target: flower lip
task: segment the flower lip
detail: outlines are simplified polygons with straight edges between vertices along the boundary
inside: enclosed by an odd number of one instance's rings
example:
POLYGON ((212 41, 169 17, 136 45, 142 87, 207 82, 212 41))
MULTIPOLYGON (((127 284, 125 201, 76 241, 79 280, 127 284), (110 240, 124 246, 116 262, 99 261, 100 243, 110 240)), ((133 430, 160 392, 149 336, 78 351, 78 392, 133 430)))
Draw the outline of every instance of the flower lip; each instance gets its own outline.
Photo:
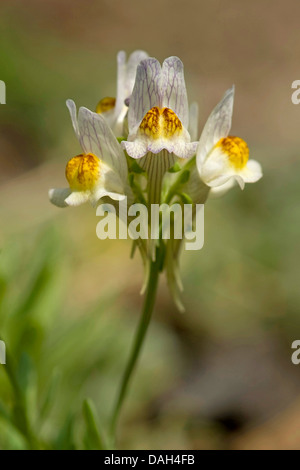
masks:
POLYGON ((215 146, 213 150, 219 148, 225 153, 228 159, 229 164, 237 171, 242 170, 246 165, 249 159, 249 148, 246 142, 242 139, 238 137, 234 136, 229 136, 220 139, 215 146))
POLYGON ((66 177, 70 186, 70 189, 74 191, 83 191, 92 190, 95 186, 99 178, 100 174, 100 159, 92 153, 82 154, 76 156, 69 160, 66 167, 66 177))
POLYGON ((155 106, 150 109, 146 114, 143 119, 139 127, 140 133, 148 136, 154 139, 158 139, 160 137, 168 139, 172 137, 181 133, 183 128, 181 121, 171 109, 166 107, 160 108, 155 106))
POLYGON ((114 109, 116 104, 116 98, 110 97, 104 97, 106 98, 101 99, 97 105, 96 109, 96 113, 101 114, 110 111, 114 109))

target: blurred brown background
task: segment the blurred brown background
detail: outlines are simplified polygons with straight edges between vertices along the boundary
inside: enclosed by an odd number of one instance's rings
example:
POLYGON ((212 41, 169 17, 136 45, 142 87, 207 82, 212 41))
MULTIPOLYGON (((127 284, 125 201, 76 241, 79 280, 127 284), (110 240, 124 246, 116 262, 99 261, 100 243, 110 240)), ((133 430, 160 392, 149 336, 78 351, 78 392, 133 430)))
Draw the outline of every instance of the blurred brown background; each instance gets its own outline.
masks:
MULTIPOLYGON (((161 287, 154 320, 124 414, 122 428, 122 448, 300 449, 300 368, 291 364, 291 342, 300 337, 299 248, 300 224, 299 195, 300 107, 291 103, 292 81, 299 79, 300 35, 299 25, 300 5, 297 0, 244 2, 213 0, 118 1, 114 0, 49 0, 5 1, 0 2, 0 77, 7 85, 7 105, 0 105, 0 206, 1 278, 4 283, 1 327, 12 344, 16 343, 14 330, 20 324, 11 320, 16 303, 21 318, 28 289, 37 290, 34 280, 41 259, 51 262, 46 284, 47 295, 25 314, 32 315, 30 333, 26 330, 28 322, 22 321, 24 331, 18 333, 20 351, 29 347, 32 331, 42 327, 44 333, 30 353, 37 371, 37 394, 47 387, 47 375, 43 370, 62 364, 62 372, 69 371, 70 387, 63 383, 60 391, 61 403, 44 430, 46 437, 64 426, 66 402, 74 411, 85 395, 92 396, 104 422, 130 343, 142 300, 138 294, 142 281, 142 268, 139 259, 129 260, 130 242, 101 242, 95 237, 96 217, 90 206, 62 211, 49 205, 47 194, 49 188, 64 185, 64 170, 67 160, 79 152, 65 103, 67 98, 93 109, 101 97, 115 95, 116 54, 121 48, 128 53, 140 48, 161 60, 170 55, 177 55, 183 60, 190 101, 198 101, 200 109, 200 131, 213 107, 232 84, 237 85, 232 133, 245 139, 250 147, 251 156, 262 163, 265 177, 257 184, 247 186, 244 192, 236 188, 223 198, 209 201, 206 206, 206 243, 201 253, 184 253, 182 263, 187 313, 181 315, 175 309, 164 282, 161 287), (83 360, 74 368, 76 358, 73 325, 90 315, 91 323, 86 329, 84 354, 90 358, 88 368, 83 360), (71 341, 66 346, 60 327, 62 321, 71 341), (111 358, 102 344, 111 345, 112 337, 115 345, 111 358), (104 312, 99 317, 89 313, 98 304, 104 312), (39 316, 47 304, 47 316, 39 316)), ((23 447, 19 441, 0 420, 0 447, 5 448, 23 447)), ((7 385, 2 377, 2 392, 7 385)), ((10 400, 7 389, 3 396, 10 400)))

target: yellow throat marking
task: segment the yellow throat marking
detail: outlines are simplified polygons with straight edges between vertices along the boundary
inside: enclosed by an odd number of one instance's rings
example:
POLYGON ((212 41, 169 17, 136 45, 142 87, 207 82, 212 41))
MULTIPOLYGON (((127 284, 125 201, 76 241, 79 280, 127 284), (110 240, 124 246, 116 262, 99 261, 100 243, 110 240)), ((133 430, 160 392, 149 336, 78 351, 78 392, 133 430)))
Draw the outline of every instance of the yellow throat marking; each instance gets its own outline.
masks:
POLYGON ((215 147, 219 147, 226 154, 231 165, 237 170, 242 170, 246 165, 248 161, 249 157, 249 149, 247 143, 242 139, 238 137, 233 136, 229 136, 219 140, 215 147))
POLYGON ((106 97, 102 99, 101 99, 97 105, 96 109, 96 113, 100 114, 105 112, 109 111, 115 107, 116 99, 111 97, 106 97))
POLYGON ((182 124, 180 120, 177 116, 171 109, 167 108, 163 108, 153 107, 147 113, 144 117, 139 127, 141 133, 154 139, 163 138, 170 138, 175 135, 180 134, 183 128, 182 124))
POLYGON ((66 177, 69 183, 71 189, 75 191, 83 191, 90 190, 94 187, 96 183, 99 178, 100 172, 100 159, 93 154, 89 153, 90 154, 81 154, 70 159, 66 167, 66 177))

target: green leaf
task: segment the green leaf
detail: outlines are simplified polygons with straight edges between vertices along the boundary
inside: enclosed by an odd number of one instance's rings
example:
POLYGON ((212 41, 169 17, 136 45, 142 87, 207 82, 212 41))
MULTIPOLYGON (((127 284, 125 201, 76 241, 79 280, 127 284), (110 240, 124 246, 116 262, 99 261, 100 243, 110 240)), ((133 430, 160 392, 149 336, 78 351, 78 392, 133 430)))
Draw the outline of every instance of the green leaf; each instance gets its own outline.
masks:
POLYGON ((19 386, 22 391, 24 396, 25 396, 29 387, 33 373, 34 373, 34 368, 31 357, 25 352, 23 352, 20 359, 17 370, 17 378, 19 386))
POLYGON ((18 403, 14 405, 13 410, 13 422, 16 427, 26 436, 27 436, 28 432, 28 420, 25 412, 23 404, 18 404, 18 403))
POLYGON ((75 446, 73 436, 73 432, 75 419, 73 415, 69 415, 65 421, 63 426, 59 433, 58 437, 57 438, 54 443, 54 449, 57 450, 74 450, 75 446))
POLYGON ((52 374, 51 380, 44 398, 44 400, 41 407, 40 416, 41 420, 46 417, 48 413, 51 409, 54 404, 61 378, 61 371, 57 369, 55 369, 52 374))
POLYGON ((2 402, 1 400, 0 403, 0 417, 6 419, 8 421, 10 421, 11 417, 10 419, 10 415, 9 413, 5 407, 5 406, 2 402))
POLYGON ((138 164, 134 159, 130 166, 130 171, 131 171, 135 173, 140 174, 145 172, 138 164))
POLYGON ((170 173, 176 173, 180 171, 182 170, 180 169, 182 169, 180 164, 178 163, 180 162, 176 162, 168 171, 170 173))
POLYGON ((104 450, 103 442, 100 435, 97 424, 97 412, 93 402, 89 398, 83 402, 83 412, 86 424, 86 430, 85 443, 88 450, 104 450))
POLYGON ((128 179, 129 177, 129 182, 130 186, 133 186, 134 184, 134 174, 129 174, 128 179))

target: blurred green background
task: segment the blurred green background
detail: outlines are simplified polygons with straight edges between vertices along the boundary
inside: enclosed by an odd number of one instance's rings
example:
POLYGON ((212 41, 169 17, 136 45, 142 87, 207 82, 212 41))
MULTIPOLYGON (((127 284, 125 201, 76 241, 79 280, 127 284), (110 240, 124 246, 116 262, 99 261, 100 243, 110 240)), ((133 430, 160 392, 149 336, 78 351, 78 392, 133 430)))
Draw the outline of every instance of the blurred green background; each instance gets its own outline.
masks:
POLYGON ((0 105, 0 244, 0 337, 5 340, 10 355, 8 364, 0 366, 0 449, 28 449, 28 433, 44 447, 59 449, 94 447, 81 405, 87 397, 95 403, 100 426, 105 428, 129 350, 142 302, 139 294, 143 273, 140 259, 129 260, 130 241, 98 241, 95 232, 97 220, 93 209, 88 206, 62 211, 48 204, 48 188, 64 186, 64 170, 67 160, 79 152, 65 103, 67 98, 93 109, 101 97, 115 95, 116 52, 143 49, 160 60, 176 54, 183 60, 190 101, 198 101, 200 108, 200 128, 227 88, 236 83, 236 96, 232 134, 242 136, 249 144, 251 156, 262 163, 265 177, 257 184, 247 186, 243 193, 237 187, 221 199, 209 199, 205 211, 205 246, 201 252, 185 252, 181 260, 186 314, 178 314, 162 279, 154 317, 121 419, 119 448, 129 449, 300 449, 300 368, 291 364, 291 342, 300 338, 299 242, 300 232, 300 141, 299 136, 300 108, 291 103, 291 82, 299 78, 300 34, 298 22, 300 5, 297 0, 248 2, 209 0, 169 1, 71 0, 2 0, 0 7, 0 77, 7 85, 7 105, 0 105), (6 372, 13 375, 14 388, 6 372))

